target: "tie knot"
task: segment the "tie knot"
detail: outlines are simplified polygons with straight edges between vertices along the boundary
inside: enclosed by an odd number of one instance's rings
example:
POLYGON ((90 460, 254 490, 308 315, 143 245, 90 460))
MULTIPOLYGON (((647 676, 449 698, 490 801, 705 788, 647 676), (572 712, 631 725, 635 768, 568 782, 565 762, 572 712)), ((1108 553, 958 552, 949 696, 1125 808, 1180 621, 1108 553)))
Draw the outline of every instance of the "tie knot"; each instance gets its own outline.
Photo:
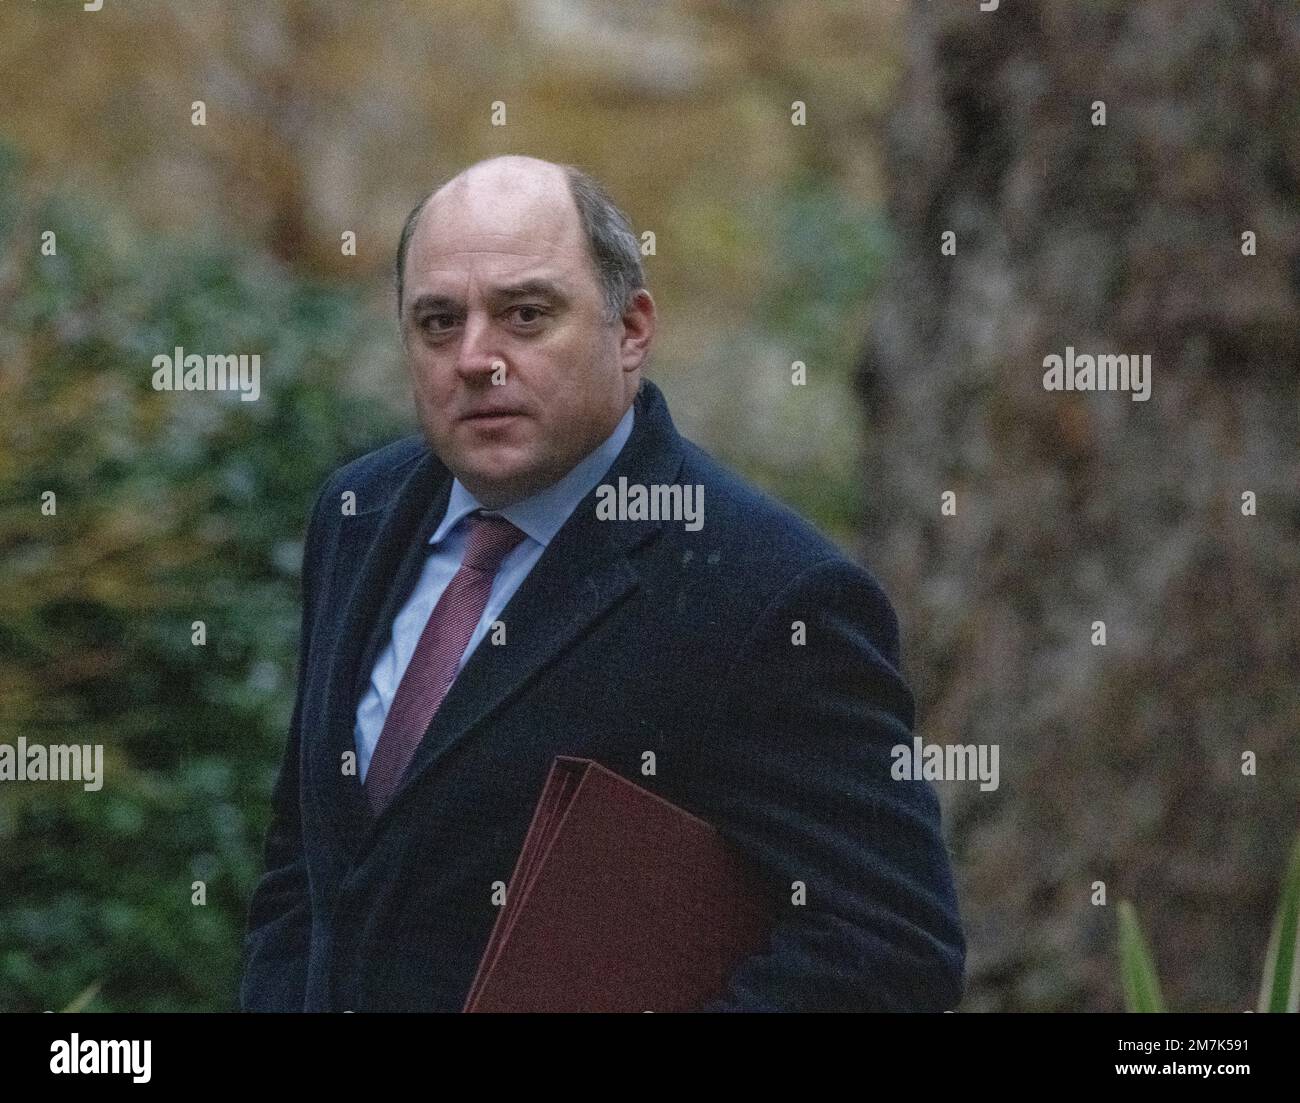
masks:
POLYGON ((516 547, 526 534, 502 515, 487 516, 477 511, 467 516, 468 538, 462 566, 480 570, 494 574, 507 554, 516 547))

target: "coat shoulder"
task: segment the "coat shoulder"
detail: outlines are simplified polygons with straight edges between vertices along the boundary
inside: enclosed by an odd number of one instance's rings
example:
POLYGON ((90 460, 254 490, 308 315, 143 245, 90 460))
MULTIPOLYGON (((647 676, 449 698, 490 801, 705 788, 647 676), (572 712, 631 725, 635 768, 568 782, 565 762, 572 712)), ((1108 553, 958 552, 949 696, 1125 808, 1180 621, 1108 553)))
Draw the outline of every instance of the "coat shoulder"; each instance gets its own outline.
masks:
POLYGON ((760 550, 768 573, 789 578, 827 560, 839 560, 852 565, 842 549, 806 519, 717 460, 697 445, 685 440, 685 460, 680 477, 680 482, 704 486, 705 514, 704 535, 717 544, 719 556, 729 550, 747 548, 760 550))
POLYGON ((712 568, 710 594, 719 617, 740 622, 754 621, 796 585, 801 596, 814 595, 865 611, 864 615, 895 633, 897 620, 883 585, 869 567, 856 561, 806 519, 723 464, 695 444, 684 440, 685 456, 678 482, 704 486, 704 524, 699 532, 690 532, 675 524, 666 525, 660 553, 671 563, 701 562, 712 568))
POLYGON ((351 490, 356 494, 358 514, 383 509, 413 465, 430 451, 423 437, 417 432, 364 454, 337 468, 328 478, 322 487, 321 495, 338 494, 351 490))

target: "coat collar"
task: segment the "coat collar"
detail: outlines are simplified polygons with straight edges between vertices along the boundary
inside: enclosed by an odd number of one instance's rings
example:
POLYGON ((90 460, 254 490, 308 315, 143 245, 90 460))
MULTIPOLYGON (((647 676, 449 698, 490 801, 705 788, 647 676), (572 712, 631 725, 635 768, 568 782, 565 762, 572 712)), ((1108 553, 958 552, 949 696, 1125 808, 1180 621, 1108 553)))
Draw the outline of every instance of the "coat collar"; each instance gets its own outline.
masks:
MULTIPOLYGON (((396 792, 377 820, 373 817, 356 773, 342 773, 343 753, 354 750, 355 711, 367 676, 417 578, 428 541, 446 510, 453 476, 427 446, 419 452, 387 500, 344 520, 337 557, 362 560, 344 614, 326 685, 326 733, 321 751, 310 756, 311 785, 344 853, 359 853, 370 845, 383 821, 408 797, 411 789, 449 750, 527 685, 554 658, 576 644, 590 626, 640 583, 629 554, 658 534, 662 521, 598 521, 595 487, 581 500, 512 597, 501 616, 509 625, 509 647, 477 647, 451 686, 396 792)), ((685 452, 659 387, 644 378, 637 393, 633 433, 600 483, 616 485, 620 476, 644 485, 675 483, 685 452)))

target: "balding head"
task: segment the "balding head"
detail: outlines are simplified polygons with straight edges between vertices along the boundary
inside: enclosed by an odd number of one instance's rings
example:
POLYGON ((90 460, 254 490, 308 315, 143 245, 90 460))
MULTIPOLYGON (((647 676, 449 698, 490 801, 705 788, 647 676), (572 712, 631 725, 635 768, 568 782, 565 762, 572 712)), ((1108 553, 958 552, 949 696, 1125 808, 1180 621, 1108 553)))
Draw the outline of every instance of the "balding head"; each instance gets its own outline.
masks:
POLYGON ((508 504, 558 480, 608 436, 633 399, 654 332, 654 304, 643 284, 636 241, 626 220, 594 181, 569 166, 514 155, 490 158, 459 173, 435 191, 409 216, 398 250, 399 322, 421 423, 432 447, 469 490, 488 506, 508 504), (476 415, 486 410, 508 411, 510 416, 487 419, 476 415))
POLYGON ((408 215, 398 240, 394 277, 398 317, 400 323, 406 277, 406 261, 410 241, 426 207, 437 197, 453 190, 463 193, 482 179, 490 186, 516 187, 541 193, 547 190, 552 201, 575 208, 584 234, 588 255, 604 295, 606 319, 617 319, 635 291, 646 285, 638 243, 628 219, 597 180, 576 167, 522 155, 501 155, 470 165, 425 197, 408 215), (557 179, 563 181, 565 192, 556 190, 557 179))
POLYGON ((476 188, 485 190, 504 188, 517 192, 526 192, 561 203, 568 197, 567 179, 561 165, 530 156, 509 154, 497 156, 475 163, 453 176, 432 194, 431 199, 472 193, 476 188))

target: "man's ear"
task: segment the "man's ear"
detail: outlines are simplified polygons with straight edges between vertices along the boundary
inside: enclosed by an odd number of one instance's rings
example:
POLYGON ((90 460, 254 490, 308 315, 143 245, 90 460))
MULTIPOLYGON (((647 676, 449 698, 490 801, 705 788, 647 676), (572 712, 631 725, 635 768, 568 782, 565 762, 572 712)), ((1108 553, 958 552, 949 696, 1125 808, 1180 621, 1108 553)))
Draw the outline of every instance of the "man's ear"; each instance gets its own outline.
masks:
POLYGON ((646 360, 656 332, 657 314, 653 298, 644 287, 635 292, 624 311, 621 319, 623 334, 620 343, 620 364, 626 372, 639 368, 646 360))

